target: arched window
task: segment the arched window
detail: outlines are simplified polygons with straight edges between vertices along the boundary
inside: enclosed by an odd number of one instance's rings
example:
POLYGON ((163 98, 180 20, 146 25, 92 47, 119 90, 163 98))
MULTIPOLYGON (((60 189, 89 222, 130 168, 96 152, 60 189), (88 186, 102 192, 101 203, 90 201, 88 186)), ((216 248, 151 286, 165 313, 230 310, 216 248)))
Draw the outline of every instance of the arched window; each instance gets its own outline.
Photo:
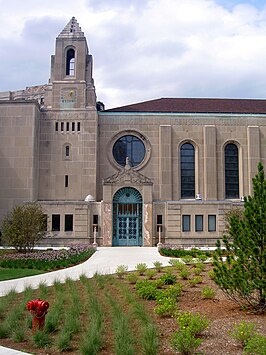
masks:
POLYGON ((66 60, 66 75, 70 76, 74 76, 75 74, 75 52, 72 48, 67 51, 66 60))
POLYGON ((238 148, 235 144, 231 143, 230 143, 225 146, 225 198, 229 199, 230 198, 239 198, 239 167, 238 148))
POLYGON ((180 153, 181 175, 181 198, 195 198, 195 151, 194 146, 190 143, 186 143, 181 146, 180 153))
POLYGON ((71 146, 67 145, 65 147, 65 156, 68 157, 70 156, 70 147, 71 146))

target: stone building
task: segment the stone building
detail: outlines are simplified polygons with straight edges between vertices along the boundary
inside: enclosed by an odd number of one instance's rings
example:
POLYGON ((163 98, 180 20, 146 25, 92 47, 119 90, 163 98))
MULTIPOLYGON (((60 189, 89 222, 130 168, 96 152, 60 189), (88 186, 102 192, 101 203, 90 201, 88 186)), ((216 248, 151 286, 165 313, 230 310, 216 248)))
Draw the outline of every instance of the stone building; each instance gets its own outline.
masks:
POLYGON ((51 58, 51 72, 48 84, 42 86, 30 87, 20 91, 0 93, 0 162, 0 218, 16 204, 37 201, 46 209, 48 220, 48 231, 45 245, 66 245, 73 242, 91 243, 96 235, 98 244, 107 246, 156 245, 159 239, 159 229, 162 242, 181 245, 198 246, 213 245, 224 232, 224 213, 234 205, 242 205, 243 196, 252 193, 252 178, 256 172, 258 161, 266 162, 266 100, 163 98, 106 110, 101 102, 97 102, 92 74, 92 57, 89 53, 85 37, 74 16, 56 39, 55 53, 51 58))

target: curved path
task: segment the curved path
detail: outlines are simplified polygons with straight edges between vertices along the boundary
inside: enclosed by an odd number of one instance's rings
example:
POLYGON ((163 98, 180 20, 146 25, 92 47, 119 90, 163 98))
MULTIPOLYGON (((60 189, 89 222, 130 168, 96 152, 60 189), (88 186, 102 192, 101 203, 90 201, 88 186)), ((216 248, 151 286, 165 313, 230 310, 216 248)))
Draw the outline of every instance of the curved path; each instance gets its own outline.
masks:
MULTIPOLYGON (((39 275, 0 282, 0 297, 8 293, 12 288, 17 292, 22 292, 28 286, 35 288, 37 288, 41 282, 45 282, 47 286, 52 285, 55 280, 63 282, 68 278, 75 280, 79 279, 80 275, 84 274, 88 277, 92 277, 96 272, 102 274, 114 274, 118 265, 128 265, 128 271, 134 270, 136 265, 139 263, 146 263, 149 269, 155 266, 152 264, 156 261, 162 262, 163 266, 169 265, 170 258, 160 256, 156 247, 99 247, 95 253, 85 262, 76 266, 65 269, 39 275)), ((10 349, 5 348, 0 346, 0 355, 21 355, 25 353, 10 349)))

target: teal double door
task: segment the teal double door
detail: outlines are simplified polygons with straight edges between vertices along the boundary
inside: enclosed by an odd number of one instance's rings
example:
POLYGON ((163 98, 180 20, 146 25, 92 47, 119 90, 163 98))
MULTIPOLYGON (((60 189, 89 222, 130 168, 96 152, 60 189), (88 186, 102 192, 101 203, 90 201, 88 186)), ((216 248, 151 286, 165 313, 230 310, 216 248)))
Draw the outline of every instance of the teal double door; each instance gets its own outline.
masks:
POLYGON ((142 229, 142 211, 143 207, 141 194, 136 189, 129 187, 118 190, 114 196, 113 201, 113 246, 143 246, 142 229))

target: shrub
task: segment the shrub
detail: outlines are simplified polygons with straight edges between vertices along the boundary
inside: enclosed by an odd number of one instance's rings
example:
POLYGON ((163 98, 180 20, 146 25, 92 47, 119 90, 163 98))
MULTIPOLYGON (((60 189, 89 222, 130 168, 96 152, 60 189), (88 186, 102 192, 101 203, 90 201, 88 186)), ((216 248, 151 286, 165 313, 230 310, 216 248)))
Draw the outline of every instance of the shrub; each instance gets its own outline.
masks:
POLYGON ((189 280, 189 282, 192 287, 197 285, 198 284, 202 283, 203 282, 203 278, 200 276, 195 276, 195 277, 189 280))
POLYGON ((156 260, 153 264, 155 268, 157 271, 157 272, 161 272, 162 268, 162 264, 163 265, 161 262, 157 261, 156 260))
POLYGON ((198 254, 197 257, 201 262, 205 262, 208 258, 209 257, 205 254, 198 254))
POLYGON ((212 270, 211 269, 208 273, 209 278, 213 280, 214 280, 215 276, 215 272, 212 270))
POLYGON ((171 343, 174 349, 182 354, 186 355, 190 355, 195 354, 196 349, 201 345, 202 341, 202 340, 197 338, 191 333, 189 329, 181 329, 183 330, 174 333, 171 340, 171 343))
POLYGON ((191 333, 192 335, 197 336, 201 334, 208 326, 209 322, 206 317, 198 313, 186 312, 181 312, 177 317, 177 322, 181 330, 182 329, 188 329, 191 333))
POLYGON ((152 269, 148 269, 146 272, 146 277, 147 275, 148 279, 152 279, 156 274, 156 270, 152 269))
POLYGON ((191 264, 193 260, 193 256, 189 255, 187 255, 181 258, 181 260, 186 264, 191 264))
POLYGON ((158 306, 156 306, 154 310, 156 314, 162 317, 172 316, 176 310, 176 301, 171 297, 163 297, 157 300, 158 306))
POLYGON ((128 266, 126 265, 120 265, 118 266, 117 267, 115 273, 117 274, 118 278, 121 278, 119 279, 123 278, 123 277, 126 273, 128 269, 128 266))
POLYGON ((137 294, 144 299, 151 300, 155 300, 156 298, 157 291, 157 287, 155 282, 150 280, 138 280, 136 284, 136 286, 137 294))
POLYGON ((184 268, 182 268, 184 269, 180 271, 180 274, 181 278, 185 280, 189 278, 190 274, 190 272, 187 266, 184 268))
POLYGON ((201 294, 202 298, 205 299, 213 299, 215 297, 216 293, 214 289, 208 286, 204 286, 202 289, 201 294))
POLYGON ((252 338, 249 339, 243 351, 243 354, 256 355, 265 355, 266 353, 266 337, 263 336, 259 334, 255 334, 252 338))
POLYGON ((171 273, 168 273, 163 275, 159 278, 164 282, 165 285, 173 285, 176 281, 176 276, 171 273))
POLYGON ((140 275, 144 275, 147 269, 147 264, 145 263, 138 263, 135 268, 136 270, 139 274, 140 275))
POLYGON ((255 329, 255 324, 250 322, 242 321, 234 326, 230 332, 230 334, 236 341, 240 343, 243 347, 247 345, 248 341, 254 336, 256 332, 255 329))
POLYGON ((130 272, 132 273, 128 273, 126 277, 127 281, 131 284, 136 284, 136 283, 138 279, 138 275, 134 272, 130 272))
POLYGON ((197 276, 201 274, 202 272, 201 268, 196 267, 192 269, 193 274, 197 276))

